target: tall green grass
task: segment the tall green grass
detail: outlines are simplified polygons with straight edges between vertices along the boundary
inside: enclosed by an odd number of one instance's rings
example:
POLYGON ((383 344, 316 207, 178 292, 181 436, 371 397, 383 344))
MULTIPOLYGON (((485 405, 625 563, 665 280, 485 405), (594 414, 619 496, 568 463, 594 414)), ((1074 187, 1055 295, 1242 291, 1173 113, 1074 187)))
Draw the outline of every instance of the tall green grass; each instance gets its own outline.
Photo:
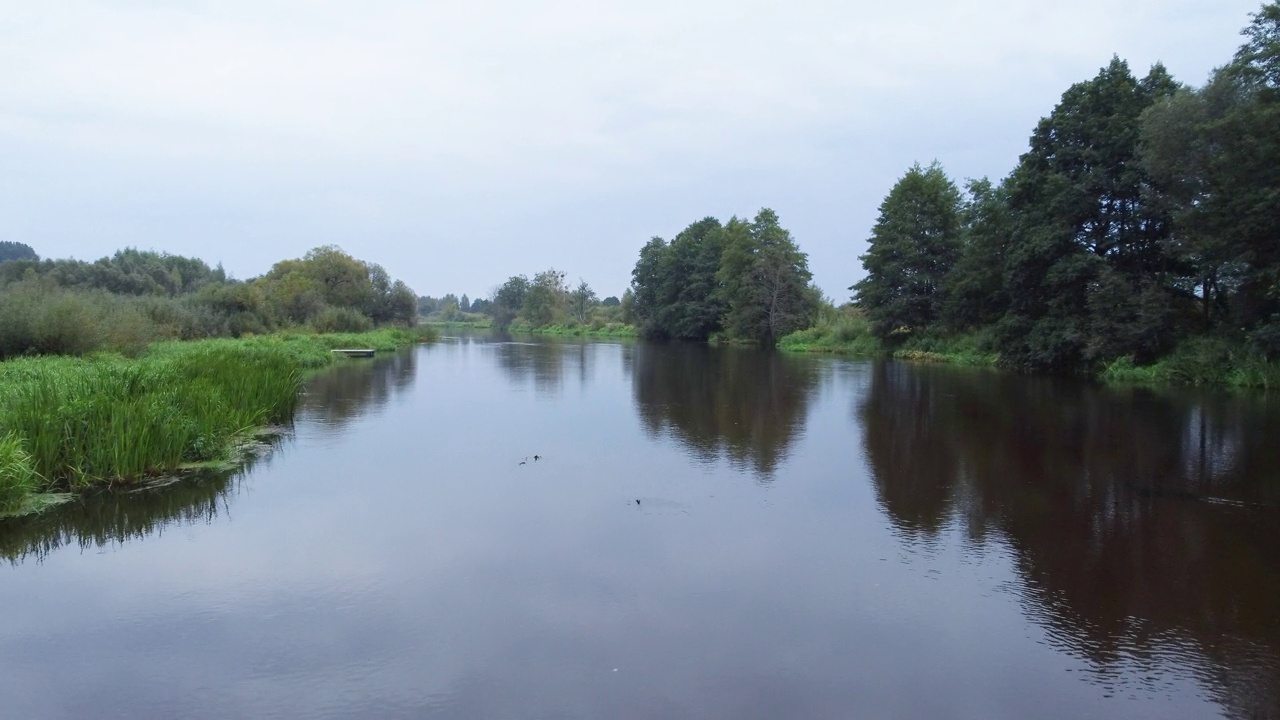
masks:
POLYGON ((813 327, 788 334, 778 341, 778 348, 790 352, 815 352, 836 353, 870 357, 884 353, 881 342, 872 334, 869 323, 858 309, 824 307, 813 327))
POLYGON ((0 436, 0 513, 9 513, 18 510, 29 495, 41 489, 42 479, 35 470, 30 454, 26 452, 22 438, 12 434, 0 436))
POLYGON ((127 484, 191 464, 225 460, 238 445, 264 426, 286 421, 293 415, 306 372, 335 362, 332 347, 398 348, 425 337, 421 332, 397 329, 359 335, 296 335, 156 343, 136 360, 117 355, 23 358, 0 363, 0 513, 14 511, 30 493, 46 490, 80 491, 95 485, 127 484))
POLYGON ((1184 341, 1168 356, 1148 365, 1137 365, 1128 357, 1122 357, 1104 365, 1099 377, 1104 381, 1119 383, 1201 385, 1215 384, 1246 388, 1280 388, 1280 363, 1269 360, 1260 352, 1241 343, 1219 338, 1203 337, 1184 341))

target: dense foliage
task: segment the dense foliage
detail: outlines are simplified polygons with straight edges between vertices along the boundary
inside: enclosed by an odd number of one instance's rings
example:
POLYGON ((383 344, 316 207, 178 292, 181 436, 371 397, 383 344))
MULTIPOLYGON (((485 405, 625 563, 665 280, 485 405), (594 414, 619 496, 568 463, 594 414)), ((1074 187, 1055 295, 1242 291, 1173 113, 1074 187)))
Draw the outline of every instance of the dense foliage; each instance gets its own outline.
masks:
POLYGON ((734 217, 724 224, 709 216, 690 225, 669 243, 657 236, 643 247, 632 274, 631 298, 620 301, 634 316, 646 336, 704 340, 721 331, 732 337, 771 345, 782 336, 812 324, 820 301, 820 293, 812 286, 806 255, 799 250, 789 232, 781 227, 775 212, 763 208, 751 222, 734 217))
POLYGON ((154 340, 232 337, 269 332, 288 327, 306 327, 323 332, 362 332, 384 324, 410 325, 416 321, 416 296, 403 282, 393 281, 382 267, 355 259, 334 246, 316 248, 301 259, 281 261, 262 277, 243 282, 229 278, 221 267, 212 267, 197 259, 128 248, 94 262, 67 259, 41 260, 31 256, 0 264, 0 358, 33 354, 80 354, 105 348, 134 354, 154 340))
POLYGON ((1272 2, 1254 16, 1238 54, 1201 88, 1180 87, 1158 63, 1144 78, 1134 77, 1126 63, 1116 57, 1093 79, 1073 85, 1031 135, 1030 146, 1008 178, 997 186, 985 180, 970 181, 963 196, 938 165, 911 168, 885 198, 864 259, 867 277, 852 288, 873 334, 890 347, 925 338, 977 334, 1004 366, 1021 370, 1071 373, 1100 371, 1122 360, 1130 367, 1155 363, 1186 346, 1183 356, 1233 358, 1247 355, 1263 362, 1280 360, 1280 3, 1272 2))
POLYGON ((0 263, 3 263, 14 260, 34 260, 38 258, 33 248, 25 244, 9 241, 0 241, 0 263))

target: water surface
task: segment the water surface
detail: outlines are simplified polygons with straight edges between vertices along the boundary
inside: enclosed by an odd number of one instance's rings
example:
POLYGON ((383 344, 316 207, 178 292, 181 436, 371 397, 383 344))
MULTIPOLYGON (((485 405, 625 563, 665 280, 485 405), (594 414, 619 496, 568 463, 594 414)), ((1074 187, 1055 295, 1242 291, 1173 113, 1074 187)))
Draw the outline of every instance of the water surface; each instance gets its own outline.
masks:
POLYGON ((49 516, 0 527, 0 669, 0 716, 20 718, 445 718, 1079 718, 1280 718, 1280 411, 1274 401, 1214 392, 1124 390, 985 372, 690 346, 457 338, 383 360, 354 362, 312 382, 292 434, 245 473, 128 495, 98 497, 49 516))

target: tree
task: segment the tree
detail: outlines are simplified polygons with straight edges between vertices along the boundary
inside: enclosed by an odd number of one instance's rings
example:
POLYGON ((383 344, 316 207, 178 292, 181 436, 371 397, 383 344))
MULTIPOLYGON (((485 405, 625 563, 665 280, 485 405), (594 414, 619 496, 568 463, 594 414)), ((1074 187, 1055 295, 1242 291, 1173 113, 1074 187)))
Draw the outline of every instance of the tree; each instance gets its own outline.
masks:
POLYGON ((1150 200, 1150 180, 1136 157, 1140 115, 1158 98, 1174 94, 1176 87, 1162 66, 1156 65, 1142 82, 1135 79, 1124 62, 1116 58, 1093 79, 1070 87, 1048 118, 1043 118, 1032 135, 1029 151, 1023 155, 1009 182, 1013 235, 1005 264, 1010 307, 996 327, 996 341, 1003 363, 1018 369, 1077 372, 1122 353, 1148 357, 1172 340, 1171 328, 1162 322, 1122 327, 1112 320, 1122 315, 1135 323, 1169 317, 1167 313, 1137 310, 1166 292, 1168 217, 1150 200), (1109 297, 1123 307, 1104 307, 1089 299, 1106 281, 1109 297), (1089 307, 1111 317, 1091 317, 1089 307), (1118 292, 1117 280, 1127 284, 1127 292, 1118 292), (1104 278, 1103 269, 1115 274, 1104 278))
POLYGON ((880 207, 878 220, 872 231, 868 252, 861 257, 868 275, 850 289, 855 291, 857 301, 867 314, 873 332, 882 339, 905 337, 928 330, 940 318, 943 301, 942 289, 945 276, 955 263, 961 247, 960 192, 936 161, 926 169, 915 163, 895 185, 880 207))
POLYGON ((944 327, 953 332, 961 332, 993 324, 1008 310, 1009 299, 1005 288, 1007 280, 1002 259, 1006 257, 1012 229, 1008 205, 1008 191, 1004 184, 997 187, 985 178, 966 183, 967 197, 960 210, 961 238, 959 256, 954 267, 946 275, 943 285, 941 314, 944 327))
POLYGON ((1233 320, 1244 329, 1255 346, 1274 357, 1280 357, 1280 222, 1280 142, 1280 42, 1280 2, 1271 2, 1253 15, 1251 24, 1241 33, 1247 38, 1230 64, 1216 72, 1207 90, 1226 95, 1229 101, 1216 104, 1222 108, 1221 117, 1207 127, 1207 138, 1219 150, 1209 175, 1212 199, 1207 208, 1220 220, 1217 229, 1221 237, 1229 238, 1238 263, 1239 286, 1233 299, 1233 320))
POLYGON ((626 308, 627 315, 640 325, 642 333, 648 335, 658 335, 663 333, 658 316, 662 305, 661 299, 663 288, 662 264, 667 248, 666 240, 655 236, 641 249, 639 258, 632 272, 632 284, 628 291, 632 293, 631 303, 626 308))
POLYGON ((724 234, 720 222, 711 216, 689 225, 669 243, 658 237, 653 238, 642 250, 633 273, 632 287, 636 300, 634 310, 640 321, 642 333, 648 336, 703 340, 720 328, 725 309, 717 276, 724 245, 724 234))
POLYGON ((9 241, 0 241, 0 263, 17 260, 38 260, 38 256, 32 248, 26 244, 9 241))
POLYGON ((459 302, 457 297, 453 293, 448 293, 441 298, 439 302, 439 311, 445 321, 454 321, 458 319, 459 315, 459 302))
POLYGON ((581 324, 587 324, 591 312, 599 303, 597 295, 581 277, 578 286, 569 293, 569 307, 572 315, 581 324))
POLYGON ((720 328, 726 308, 721 295, 718 275, 726 237, 717 218, 707 217, 690 225, 673 239, 667 249, 661 266, 663 277, 659 322, 664 334, 681 339, 704 340, 720 328))
POLYGON ((529 279, 523 275, 510 277, 502 286, 495 289, 492 293, 489 310, 492 318, 494 327, 500 330, 504 330, 508 328, 523 306, 525 299, 530 287, 529 279))
POLYGON ((461 297, 458 304, 460 312, 471 312, 471 303, 467 295, 464 293, 461 297))
POLYGON ((565 273, 552 268, 536 274, 524 298, 522 314, 532 326, 537 327, 552 324, 556 318, 557 312, 566 305, 567 290, 564 286, 565 273))
POLYGON ((601 303, 603 307, 619 307, 621 303, 620 299, 616 296, 610 296, 605 298, 601 303))
POLYGON ((806 327, 812 322, 820 303, 820 293, 809 285, 811 278, 805 254, 798 249, 789 232, 780 226, 776 213, 767 208, 761 210, 750 224, 734 217, 722 228, 724 244, 717 279, 720 286, 719 297, 726 307, 724 327, 735 336, 771 345, 782 335, 806 327))

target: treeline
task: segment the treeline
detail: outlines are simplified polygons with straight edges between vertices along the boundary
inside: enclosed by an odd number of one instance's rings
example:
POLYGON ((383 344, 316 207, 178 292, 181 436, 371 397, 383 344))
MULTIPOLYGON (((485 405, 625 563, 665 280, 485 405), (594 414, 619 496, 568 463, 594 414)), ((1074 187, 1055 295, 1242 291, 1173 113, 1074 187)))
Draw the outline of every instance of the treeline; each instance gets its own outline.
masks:
POLYGON ((868 276, 851 288, 871 330, 889 348, 966 336, 998 355, 1000 364, 1023 371, 1094 373, 1115 367, 1134 368, 1176 358, 1183 380, 1208 380, 1214 366, 1280 360, 1280 3, 1271 2, 1254 15, 1239 51, 1200 88, 1178 84, 1159 63, 1140 79, 1117 57, 1092 80, 1073 85, 1031 135, 1030 148, 1003 182, 969 181, 962 192, 938 164, 911 167, 884 199, 863 262, 868 276))
POLYGON ((725 224, 710 216, 688 226, 669 242, 657 236, 643 247, 632 274, 632 288, 624 303, 645 336, 705 340, 715 336, 773 344, 778 338, 812 324, 823 298, 812 282, 806 258, 772 210, 763 209, 750 221, 734 217, 725 224))
POLYGON ((418 298, 419 313, 429 321, 444 322, 469 322, 502 330, 532 330, 549 328, 582 331, 619 330, 627 318, 619 298, 611 296, 601 299, 586 281, 581 279, 574 287, 567 284, 565 272, 553 268, 535 274, 532 280, 526 275, 513 276, 492 290, 489 298, 470 300, 464 293, 460 298, 450 293, 438 298, 423 296, 418 298))
POLYGON ((33 248, 25 244, 9 241, 0 241, 0 263, 12 260, 35 259, 39 259, 33 248))
POLYGON ((229 278, 220 266, 212 267, 198 259, 128 248, 94 262, 67 259, 39 260, 33 251, 0 263, 0 358, 34 354, 80 354, 100 349, 133 352, 156 340, 246 336, 301 326, 323 332, 361 332, 382 324, 415 324, 417 300, 413 291, 378 265, 358 260, 334 246, 315 248, 300 259, 280 261, 265 275, 245 282, 229 278))

